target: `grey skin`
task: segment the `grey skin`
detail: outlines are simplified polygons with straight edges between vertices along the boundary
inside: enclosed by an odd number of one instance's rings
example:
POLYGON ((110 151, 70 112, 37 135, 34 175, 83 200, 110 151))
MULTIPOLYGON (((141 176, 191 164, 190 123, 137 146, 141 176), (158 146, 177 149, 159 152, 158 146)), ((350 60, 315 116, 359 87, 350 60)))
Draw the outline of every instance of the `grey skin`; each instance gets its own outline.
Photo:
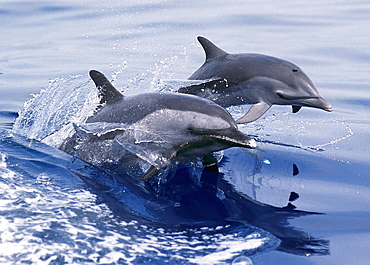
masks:
POLYGON ((247 113, 236 122, 238 123, 246 123, 254 121, 263 115, 273 104, 282 105, 292 105, 293 113, 298 112, 302 106, 318 108, 328 111, 332 111, 332 106, 320 96, 317 90, 309 78, 298 66, 285 60, 265 55, 245 53, 239 54, 230 54, 219 48, 207 39, 199 36, 198 39, 204 49, 206 55, 206 59, 203 65, 189 77, 189 80, 203 80, 212 79, 207 86, 207 82, 201 86, 193 86, 180 88, 179 92, 184 93, 193 94, 210 99, 223 107, 227 107, 235 105, 253 104, 247 113))
POLYGON ((119 167, 125 167, 127 153, 133 154, 152 165, 140 179, 147 180, 151 178, 170 163, 172 159, 188 160, 196 156, 204 156, 213 152, 236 146, 250 148, 256 148, 256 142, 238 130, 236 123, 229 113, 222 107, 209 100, 197 96, 174 93, 147 93, 129 97, 125 97, 118 91, 114 87, 102 73, 92 70, 90 75, 99 91, 101 98, 100 106, 94 115, 90 117, 82 124, 74 124, 74 133, 59 148, 64 151, 94 165, 101 166, 109 166, 113 164, 119 167))

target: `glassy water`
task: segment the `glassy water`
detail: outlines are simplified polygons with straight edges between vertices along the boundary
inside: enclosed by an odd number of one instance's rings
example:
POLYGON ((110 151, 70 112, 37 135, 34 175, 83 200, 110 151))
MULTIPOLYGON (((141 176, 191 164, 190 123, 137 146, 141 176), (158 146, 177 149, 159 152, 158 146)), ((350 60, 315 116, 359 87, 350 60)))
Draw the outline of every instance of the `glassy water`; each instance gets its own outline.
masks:
MULTIPOLYGON (((370 258, 368 248, 370 242, 369 119, 367 114, 370 110, 369 81, 369 42, 370 5, 365 1, 314 1, 274 3, 267 1, 189 1, 182 3, 174 1, 93 1, 33 2, 4 1, 0 3, 1 31, 0 52, 0 123, 1 127, 0 148, 0 261, 5 264, 321 264, 366 264, 370 258), (36 139, 42 139, 59 129, 70 119, 82 119, 94 102, 94 86, 87 76, 89 69, 101 70, 127 95, 158 90, 158 83, 164 79, 186 79, 204 62, 204 54, 195 37, 199 35, 205 36, 230 53, 250 52, 266 54, 286 59, 299 65, 311 78, 320 92, 335 108, 332 113, 305 108, 293 115, 287 106, 273 106, 259 121, 239 127, 258 140, 259 149, 251 152, 235 148, 220 153, 220 174, 211 173, 192 163, 170 168, 150 183, 152 194, 140 183, 91 167, 36 139), (22 109, 27 126, 13 125, 22 109)), ((241 108, 231 108, 231 113, 237 118, 242 112, 241 108)))

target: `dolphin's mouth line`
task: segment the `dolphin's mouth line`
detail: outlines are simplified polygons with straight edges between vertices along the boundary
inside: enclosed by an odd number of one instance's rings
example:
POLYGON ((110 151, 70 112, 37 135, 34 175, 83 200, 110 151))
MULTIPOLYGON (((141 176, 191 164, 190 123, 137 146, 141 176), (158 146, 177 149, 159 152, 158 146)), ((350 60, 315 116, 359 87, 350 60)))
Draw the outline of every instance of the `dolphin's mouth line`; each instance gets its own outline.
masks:
MULTIPOLYGON (((323 110, 331 112, 333 109, 331 105, 325 101, 322 97, 318 96, 312 97, 309 96, 305 97, 298 97, 286 95, 278 91, 277 95, 282 99, 286 100, 297 101, 292 103, 292 106, 305 106, 319 108, 323 109, 323 110)), ((299 109, 297 108, 293 108, 293 112, 295 113, 299 111, 299 109)))
POLYGON ((293 96, 285 95, 281 93, 278 92, 277 94, 281 99, 290 100, 304 100, 315 99, 319 99, 322 97, 309 97, 311 96, 303 97, 293 96))

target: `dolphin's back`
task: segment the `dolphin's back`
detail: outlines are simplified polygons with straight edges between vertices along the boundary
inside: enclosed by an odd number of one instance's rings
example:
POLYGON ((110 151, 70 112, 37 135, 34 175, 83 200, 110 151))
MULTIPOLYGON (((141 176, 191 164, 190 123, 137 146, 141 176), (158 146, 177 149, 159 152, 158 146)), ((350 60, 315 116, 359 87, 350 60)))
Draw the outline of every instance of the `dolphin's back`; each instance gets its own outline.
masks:
POLYGON ((102 122, 121 123, 132 124, 144 118, 150 114, 160 110, 166 110, 189 111, 201 113, 216 117, 220 117, 226 120, 232 125, 234 122, 233 118, 221 107, 215 103, 209 100, 191 95, 171 93, 147 93, 130 97, 126 97, 112 104, 109 104, 98 110, 94 115, 89 118, 86 122, 102 122))
POLYGON ((289 74, 294 71, 300 71, 299 67, 285 60, 270 56, 261 54, 245 53, 240 54, 228 54, 217 57, 207 61, 195 72, 187 79, 192 80, 204 80, 214 78, 223 78, 228 80, 229 85, 235 85, 258 76, 267 76, 267 77, 287 82, 290 78, 289 74), (287 76, 284 76, 283 73, 287 73, 287 76))
MULTIPOLYGON (((210 117, 216 117, 226 120, 232 127, 235 123, 231 115, 220 106, 210 100, 191 95, 172 93, 149 93, 128 97, 124 97, 110 82, 103 74, 95 70, 91 70, 90 75, 98 90, 101 97, 100 105, 94 115, 88 118, 86 122, 89 123, 96 122, 119 123, 124 123, 128 125, 136 123, 151 114, 159 111, 169 110, 185 112, 193 112, 204 114, 210 117)), ((170 116, 169 115, 168 119, 175 118, 170 116)))

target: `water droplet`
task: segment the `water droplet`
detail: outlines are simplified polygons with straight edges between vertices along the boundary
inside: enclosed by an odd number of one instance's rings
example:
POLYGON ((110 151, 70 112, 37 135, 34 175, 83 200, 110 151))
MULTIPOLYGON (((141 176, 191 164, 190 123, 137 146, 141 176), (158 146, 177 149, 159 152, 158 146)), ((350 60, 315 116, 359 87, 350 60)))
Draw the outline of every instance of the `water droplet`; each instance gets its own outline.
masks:
POLYGON ((251 259, 249 257, 245 256, 239 256, 232 261, 232 265, 253 265, 253 263, 251 259))

